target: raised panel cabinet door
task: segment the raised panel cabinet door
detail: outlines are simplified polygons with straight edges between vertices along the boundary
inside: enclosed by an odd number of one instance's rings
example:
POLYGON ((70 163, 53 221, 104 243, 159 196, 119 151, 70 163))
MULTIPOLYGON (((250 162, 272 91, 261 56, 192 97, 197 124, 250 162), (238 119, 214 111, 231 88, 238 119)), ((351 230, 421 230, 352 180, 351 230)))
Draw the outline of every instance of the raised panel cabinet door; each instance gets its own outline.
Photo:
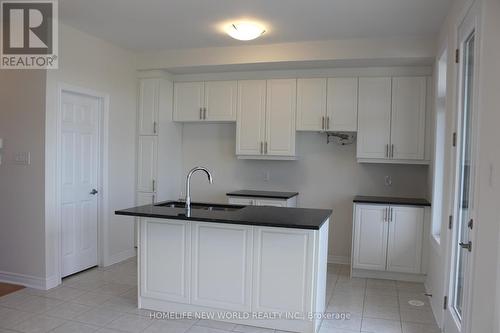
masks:
POLYGON ((326 124, 327 130, 336 131, 357 132, 358 110, 358 78, 348 78, 329 78, 328 81, 327 108, 327 120, 326 124))
POLYGON ((156 180, 157 178, 157 156, 158 142, 156 136, 140 136, 138 140, 137 182, 137 191, 142 192, 155 192, 157 188, 156 180))
MULTIPOLYGON (((139 206, 154 204, 155 202, 155 193, 145 192, 137 192, 136 195, 136 205, 139 206)), ((138 234, 139 222, 141 218, 137 217, 136 219, 135 217, 134 230, 134 246, 137 247, 139 239, 138 234)))
POLYGON ((357 148, 357 158, 364 158, 384 159, 388 157, 388 148, 390 143, 391 101, 391 78, 375 78, 359 78, 358 117, 357 148))
POLYGON ((189 303, 190 299, 190 276, 191 226, 190 222, 173 220, 145 218, 141 218, 140 225, 140 240, 141 244, 140 251, 140 296, 153 298, 161 300, 185 303, 189 303))
POLYGON ((205 101, 204 106, 206 109, 205 120, 214 121, 236 121, 237 93, 237 81, 209 81, 205 83, 205 101))
POLYGON ((198 121, 203 121, 204 88, 204 82, 178 82, 174 84, 174 99, 173 120, 181 122, 198 121))
POLYGON ((297 79, 276 79, 267 81, 266 123, 266 136, 264 153, 267 155, 280 156, 295 156, 296 113, 296 95, 297 79))
POLYGON ((420 207, 391 206, 391 216, 389 224, 389 237, 388 244, 387 267, 388 271, 408 273, 420 273, 421 269, 422 247, 422 242, 424 223, 424 209, 420 207))
POLYGON ((139 135, 156 135, 158 129, 159 105, 160 79, 141 79, 139 83, 139 108, 138 117, 139 135))
POLYGON ((297 80, 297 112, 296 129, 300 131, 320 131, 324 129, 326 113, 327 89, 327 80, 323 78, 306 78, 297 80))
POLYGON ((356 205, 355 211, 353 253, 353 268, 374 270, 378 270, 382 271, 386 270, 387 240, 388 234, 388 223, 386 219, 388 207, 381 205, 356 205))
POLYGON ((312 282, 313 248, 314 230, 298 230, 283 228, 265 228, 255 227, 254 233, 253 295, 252 312, 293 312, 306 313, 311 310, 312 304, 308 303, 311 297, 313 283, 312 282))
POLYGON ((265 137, 266 92, 266 80, 245 80, 243 81, 238 81, 237 113, 236 144, 236 155, 259 155, 263 154, 263 148, 265 137))
POLYGON ((392 79, 392 108, 391 131, 391 155, 393 159, 419 160, 423 160, 425 155, 426 89, 426 77, 396 77, 392 79))
POLYGON ((252 227, 235 225, 203 223, 193 223, 192 242, 193 246, 192 263, 192 304, 212 307, 229 310, 246 311, 251 311, 251 279, 253 238, 252 227))

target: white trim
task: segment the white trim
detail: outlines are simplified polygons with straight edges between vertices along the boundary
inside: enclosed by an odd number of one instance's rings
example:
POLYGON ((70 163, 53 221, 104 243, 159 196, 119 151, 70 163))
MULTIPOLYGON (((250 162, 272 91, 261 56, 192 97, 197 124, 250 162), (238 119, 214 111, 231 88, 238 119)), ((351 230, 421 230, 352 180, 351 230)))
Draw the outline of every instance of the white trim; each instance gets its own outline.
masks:
POLYGON ((59 279, 55 276, 46 279, 44 278, 30 275, 15 273, 10 272, 0 271, 0 282, 2 282, 20 285, 31 288, 45 290, 51 289, 59 284, 59 279))
POLYGON ((61 254, 62 250, 61 211, 61 130, 61 118, 62 114, 61 105, 63 92, 67 92, 84 95, 99 99, 100 104, 99 113, 98 135, 99 145, 99 165, 98 188, 100 195, 98 201, 98 265, 102 266, 108 255, 108 215, 107 217, 109 195, 108 174, 109 116, 110 98, 109 94, 104 93, 60 82, 57 86, 56 143, 56 202, 55 206, 56 212, 56 216, 57 250, 55 254, 57 267, 56 272, 57 285, 61 284, 62 280, 62 258, 61 254))
POLYGON ((403 273, 383 271, 379 271, 359 269, 353 269, 351 276, 354 277, 368 278, 377 279, 385 279, 401 281, 416 282, 423 283, 426 279, 426 274, 417 274, 403 273))
POLYGON ((327 262, 330 264, 336 264, 349 265, 351 261, 350 257, 348 256, 341 256, 329 254, 327 262))

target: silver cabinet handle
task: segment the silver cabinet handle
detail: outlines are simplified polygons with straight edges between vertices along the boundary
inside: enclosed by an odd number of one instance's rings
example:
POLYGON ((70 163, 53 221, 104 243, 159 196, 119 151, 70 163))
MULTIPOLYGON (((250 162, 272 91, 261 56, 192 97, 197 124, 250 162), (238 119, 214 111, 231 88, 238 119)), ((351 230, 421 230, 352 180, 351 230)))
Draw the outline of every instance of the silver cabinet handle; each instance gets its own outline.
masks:
POLYGON ((393 208, 391 208, 393 207, 389 208, 390 212, 390 216, 389 221, 392 222, 393 222, 393 208))
POLYGON ((152 205, 156 204, 155 203, 155 195, 152 195, 152 205))
POLYGON ((157 132, 157 123, 155 120, 153 123, 153 134, 156 134, 157 132))
POLYGON ((267 140, 264 144, 264 154, 266 154, 267 156, 268 150, 268 145, 267 140))
POLYGON ((385 157, 388 158, 389 158, 389 146, 387 143, 385 146, 385 157))
POLYGON ((203 118, 203 109, 204 108, 200 107, 199 119, 202 120, 203 118))
POLYGON ((263 154, 263 146, 264 144, 262 140, 260 143, 260 154, 263 154))
POLYGON ((325 118, 323 115, 322 120, 322 130, 326 129, 325 128, 325 118))
POLYGON ((156 184, 155 180, 152 180, 152 189, 153 193, 155 190, 156 184))
POLYGON ((394 158, 394 144, 391 144, 391 155, 390 153, 391 156, 389 157, 394 158))
POLYGON ((206 120, 206 117, 207 109, 205 106, 203 109, 203 119, 206 120))
POLYGON ((383 221, 386 222, 387 220, 387 208, 384 208, 384 210, 383 221))
POLYGON ((329 119, 330 119, 328 115, 326 118, 326 129, 329 130, 330 128, 330 123, 329 119))

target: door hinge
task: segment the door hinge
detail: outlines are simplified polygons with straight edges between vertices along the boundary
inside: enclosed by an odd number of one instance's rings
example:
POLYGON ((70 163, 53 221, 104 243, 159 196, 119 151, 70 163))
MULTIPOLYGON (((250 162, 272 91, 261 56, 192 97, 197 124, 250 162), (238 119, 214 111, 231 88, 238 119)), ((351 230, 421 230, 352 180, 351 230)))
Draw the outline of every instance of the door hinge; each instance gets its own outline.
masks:
POLYGON ((452 143, 453 147, 456 147, 457 143, 457 133, 455 132, 454 131, 452 139, 452 143))
POLYGON ((451 230, 453 226, 453 217, 451 214, 449 217, 448 225, 448 229, 451 230))
POLYGON ((444 296, 443 307, 444 310, 446 310, 448 305, 448 296, 444 296))
POLYGON ((458 49, 456 49, 455 54, 455 63, 457 63, 457 65, 460 61, 460 50, 458 49))

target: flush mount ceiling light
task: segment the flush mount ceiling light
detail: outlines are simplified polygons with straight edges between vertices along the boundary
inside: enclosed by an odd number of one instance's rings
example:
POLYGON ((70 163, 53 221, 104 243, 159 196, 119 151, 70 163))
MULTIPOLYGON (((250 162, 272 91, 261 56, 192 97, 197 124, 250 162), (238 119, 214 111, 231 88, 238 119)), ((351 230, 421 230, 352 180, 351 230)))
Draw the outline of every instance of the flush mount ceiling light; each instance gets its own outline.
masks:
POLYGON ((255 39, 262 35, 266 32, 265 28, 261 25, 257 23, 245 21, 244 22, 240 22, 229 24, 226 28, 226 33, 233 38, 239 40, 243 41, 247 41, 255 39))

